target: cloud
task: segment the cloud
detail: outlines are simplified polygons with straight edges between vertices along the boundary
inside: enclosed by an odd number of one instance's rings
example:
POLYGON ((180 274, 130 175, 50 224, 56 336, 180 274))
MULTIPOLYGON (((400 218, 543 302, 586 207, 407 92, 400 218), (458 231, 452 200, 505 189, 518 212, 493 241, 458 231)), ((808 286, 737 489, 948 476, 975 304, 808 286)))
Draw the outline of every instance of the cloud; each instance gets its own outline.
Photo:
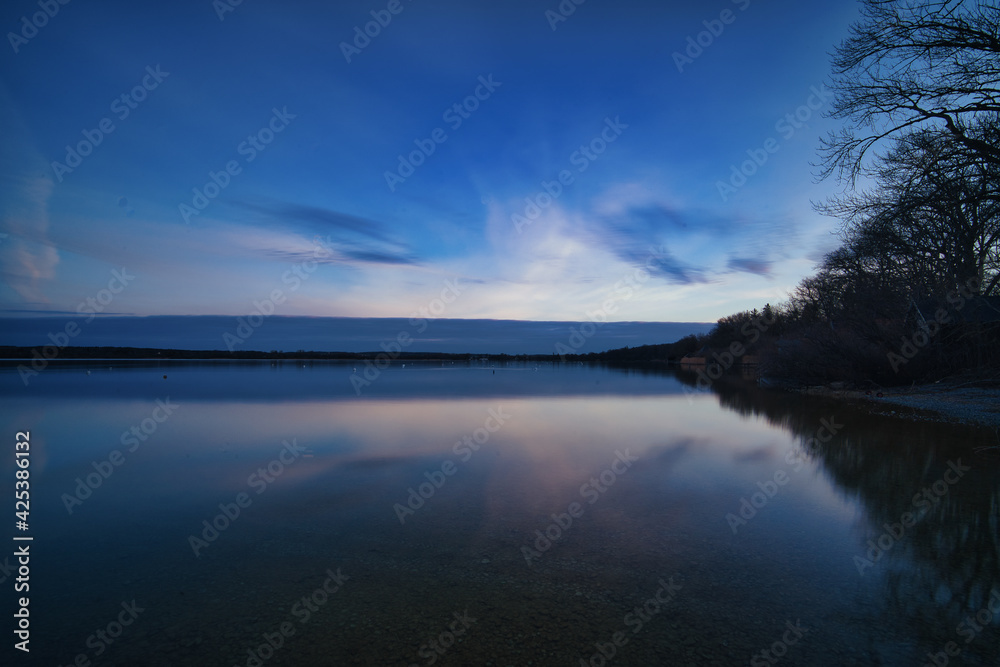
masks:
POLYGON ((350 232, 377 240, 383 241, 387 240, 381 226, 378 222, 356 216, 322 208, 285 202, 273 202, 266 204, 258 204, 246 202, 230 202, 231 205, 260 213, 267 217, 276 218, 287 223, 294 223, 299 226, 304 225, 311 231, 326 232, 332 230, 339 232, 350 232))
POLYGON ((649 271, 652 275, 677 284, 688 284, 705 283, 710 281, 705 275, 705 270, 685 263, 677 259, 664 245, 658 248, 650 247, 641 251, 629 248, 623 248, 615 251, 619 258, 634 266, 643 268, 649 271))
POLYGON ((291 263, 315 262, 321 264, 340 264, 356 262, 363 263, 401 265, 416 265, 420 263, 412 256, 404 253, 394 253, 342 244, 325 242, 321 239, 315 239, 312 248, 299 250, 283 250, 267 249, 263 253, 266 257, 273 258, 291 263))
POLYGON ((308 250, 267 250, 264 255, 294 262, 317 261, 324 263, 358 263, 404 265, 418 265, 420 261, 406 244, 392 239, 380 222, 328 209, 285 202, 271 202, 264 204, 241 202, 231 202, 236 207, 256 212, 267 218, 279 221, 298 233, 313 234, 314 247, 308 250), (321 246, 326 257, 316 259, 316 245, 321 246))
POLYGON ((643 266, 652 254, 660 258, 655 268, 650 267, 651 273, 672 283, 685 285, 714 282, 714 278, 727 273, 740 272, 764 276, 771 275, 773 263, 792 234, 789 222, 781 219, 753 220, 734 214, 722 214, 675 202, 667 202, 663 196, 631 183, 608 189, 594 204, 595 214, 581 233, 622 260, 634 266, 643 266))
POLYGON ((49 218, 49 201, 53 193, 54 183, 48 175, 48 165, 26 138, 31 136, 17 112, 5 87, 0 84, 0 121, 6 130, 4 146, 0 151, 0 192, 0 222, 4 234, 0 239, 0 271, 10 286, 26 303, 50 303, 44 291, 45 283, 55 278, 55 269, 60 260, 59 253, 48 238, 49 218))
MULTIPOLYGON (((571 334, 572 322, 494 320, 490 319, 435 319, 420 326, 408 318, 377 318, 290 316, 275 315, 268 318, 239 349, 246 350, 296 350, 358 352, 380 351, 380 344, 398 340, 401 331, 413 339, 405 351, 414 352, 552 354, 557 343, 566 341, 571 334)), ((224 349, 222 334, 233 329, 238 323, 233 316, 160 316, 138 317, 103 315, 87 325, 86 345, 158 347, 177 349, 224 349)), ((625 346, 636 346, 677 340, 692 333, 706 333, 712 325, 703 323, 656 322, 609 322, 600 327, 580 348, 580 352, 594 352, 625 346)), ((12 317, 0 332, 0 345, 34 346, 48 343, 48 333, 53 330, 53 317, 12 317)), ((82 319, 74 313, 74 321, 82 319)))
POLYGON ((706 266, 678 259, 676 254, 681 253, 688 257, 698 257, 697 253, 688 252, 691 242, 705 234, 709 225, 714 234, 724 233, 719 220, 699 219, 689 211, 659 203, 627 204, 616 206, 605 201, 598 206, 606 212, 596 215, 584 233, 592 243, 598 244, 629 265, 646 268, 653 275, 674 284, 694 284, 708 281, 706 266))
POLYGON ((773 263, 769 261, 750 258, 743 258, 731 257, 727 265, 732 271, 751 273, 756 275, 767 276, 771 274, 773 263))
POLYGON ((342 249, 341 252, 346 256, 355 261, 383 264, 416 264, 417 262, 409 256, 398 254, 392 254, 375 250, 353 249, 342 249))

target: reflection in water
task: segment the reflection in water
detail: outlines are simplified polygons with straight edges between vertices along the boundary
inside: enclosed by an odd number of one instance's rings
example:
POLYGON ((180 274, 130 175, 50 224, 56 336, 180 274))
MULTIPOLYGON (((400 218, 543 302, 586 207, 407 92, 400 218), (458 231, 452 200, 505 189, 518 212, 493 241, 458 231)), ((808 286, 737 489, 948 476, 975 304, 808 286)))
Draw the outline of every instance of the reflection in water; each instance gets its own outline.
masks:
POLYGON ((350 384, 350 365, 135 365, 110 372, 49 369, 26 391, 14 373, 0 371, 0 419, 9 432, 32 430, 36 544, 32 596, 39 659, 69 665, 80 654, 97 664, 186 665, 432 664, 597 664, 613 650, 614 664, 759 664, 777 646, 783 664, 916 665, 954 640, 963 653, 950 664, 996 665, 999 632, 996 615, 967 643, 958 626, 998 591, 998 460, 972 451, 996 436, 973 429, 872 416, 841 403, 716 382, 711 393, 692 391, 689 376, 588 366, 516 365, 486 368, 412 363, 387 369, 359 398, 350 384), (167 397, 179 407, 132 452, 120 438, 167 397), (132 600, 144 610, 112 644, 90 638, 132 600), (117 450, 123 457, 69 513, 63 498, 117 450), (747 520, 732 525, 745 499, 747 520), (926 487, 932 499, 913 504, 926 487))
POLYGON ((986 430, 929 422, 911 422, 852 413, 847 429, 825 443, 815 439, 817 416, 840 414, 842 406, 820 402, 811 410, 798 405, 791 410, 784 396, 753 388, 723 384, 718 389, 721 404, 742 414, 762 415, 771 423, 794 432, 800 439, 803 455, 818 461, 841 493, 864 506, 864 519, 854 561, 860 575, 871 577, 881 570, 885 600, 883 625, 907 623, 913 635, 937 644, 935 653, 952 640, 964 649, 969 642, 977 642, 965 658, 995 665, 1000 654, 1000 613, 975 614, 991 605, 1000 612, 996 599, 1000 594, 1000 491, 996 456, 975 455, 975 446, 996 445, 995 435, 986 430))

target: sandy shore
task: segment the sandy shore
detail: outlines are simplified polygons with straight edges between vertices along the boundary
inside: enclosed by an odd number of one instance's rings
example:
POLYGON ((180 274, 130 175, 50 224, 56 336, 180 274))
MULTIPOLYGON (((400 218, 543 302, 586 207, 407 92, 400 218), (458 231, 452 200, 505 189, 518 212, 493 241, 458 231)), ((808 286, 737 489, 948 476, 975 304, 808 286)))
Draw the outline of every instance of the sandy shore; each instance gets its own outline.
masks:
POLYGON ((868 406, 874 414, 890 414, 914 419, 963 423, 1000 428, 1000 386, 983 386, 984 383, 967 383, 942 381, 934 384, 916 386, 912 388, 883 388, 881 398, 874 390, 870 395, 864 391, 818 387, 808 387, 802 393, 836 397, 858 402, 868 406))

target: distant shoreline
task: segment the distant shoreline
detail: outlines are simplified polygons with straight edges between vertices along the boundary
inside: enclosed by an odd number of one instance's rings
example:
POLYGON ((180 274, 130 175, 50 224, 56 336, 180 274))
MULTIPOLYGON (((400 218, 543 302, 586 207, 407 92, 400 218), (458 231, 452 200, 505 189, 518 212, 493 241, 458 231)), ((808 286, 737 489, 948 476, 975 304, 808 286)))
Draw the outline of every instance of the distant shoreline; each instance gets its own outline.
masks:
MULTIPOLYGON (((390 362, 496 362, 603 363, 622 367, 663 366, 685 370, 677 359, 623 359, 619 357, 620 350, 573 355, 543 354, 513 354, 406 352, 391 354, 384 352, 327 352, 307 351, 285 352, 203 350, 184 350, 168 348, 94 347, 61 347, 55 356, 44 358, 44 347, 0 346, 0 367, 14 367, 32 363, 74 365, 113 362, 155 363, 160 362, 199 362, 214 363, 237 362, 390 362)), ((1000 428, 1000 386, 973 386, 993 383, 981 381, 964 382, 956 381, 917 385, 909 388, 887 387, 872 393, 854 389, 815 386, 797 387, 776 385, 762 388, 845 400, 864 407, 872 413, 905 418, 1000 428)))
POLYGON ((582 361, 587 355, 529 354, 447 353, 439 352, 408 352, 388 353, 381 351, 359 352, 330 352, 308 351, 284 352, 206 350, 186 350, 167 348, 101 347, 72 347, 58 348, 55 355, 46 356, 45 348, 54 346, 0 346, 0 363, 8 364, 36 360, 42 360, 48 363, 57 363, 61 361, 309 361, 356 361, 389 359, 389 361, 473 361, 485 359, 492 361, 582 361))

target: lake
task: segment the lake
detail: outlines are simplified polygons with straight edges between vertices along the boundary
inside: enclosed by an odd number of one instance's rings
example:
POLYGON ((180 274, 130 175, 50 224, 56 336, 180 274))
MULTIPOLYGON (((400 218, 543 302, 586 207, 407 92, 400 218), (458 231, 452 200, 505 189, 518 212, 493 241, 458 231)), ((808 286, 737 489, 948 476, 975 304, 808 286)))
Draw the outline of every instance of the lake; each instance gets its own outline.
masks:
MULTIPOLYGON (((30 437, 30 518, 28 531, 9 530, 32 541, 13 541, 0 561, 5 603, 30 594, 30 664, 82 665, 606 665, 997 665, 1000 648, 1000 474, 997 435, 989 430, 876 414, 828 399, 765 391, 729 379, 701 392, 690 375, 581 365, 410 362, 380 370, 335 363, 131 363, 115 361, 52 364, 25 386, 11 365, 0 371, 0 418, 11 453, 19 431, 30 437), (16 549, 30 544, 30 593, 14 593, 16 549)), ((13 489, 15 457, 6 455, 3 488, 13 489)))

